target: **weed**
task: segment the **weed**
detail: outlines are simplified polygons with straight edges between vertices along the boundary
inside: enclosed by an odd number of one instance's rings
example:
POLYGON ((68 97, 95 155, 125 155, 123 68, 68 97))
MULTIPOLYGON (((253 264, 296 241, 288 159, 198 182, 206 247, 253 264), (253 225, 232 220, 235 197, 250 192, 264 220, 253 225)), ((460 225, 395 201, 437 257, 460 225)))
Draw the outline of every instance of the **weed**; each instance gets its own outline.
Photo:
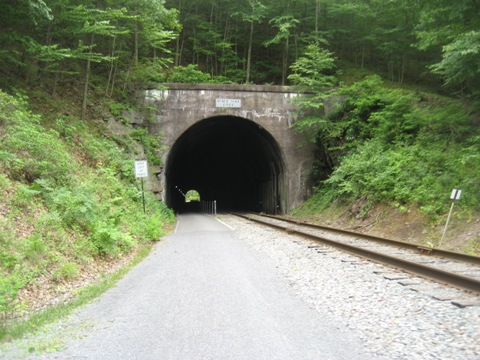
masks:
POLYGON ((72 262, 68 262, 63 264, 53 273, 53 278, 55 281, 66 280, 72 280, 76 278, 80 274, 80 270, 78 267, 78 265, 72 262))
POLYGON ((7 277, 2 274, 0 274, 0 293, 0 327, 5 325, 7 319, 9 315, 14 313, 24 305, 17 301, 18 299, 18 291, 23 285, 14 276, 7 277))
MULTIPOLYGON (((146 146, 153 162, 154 152, 161 148, 159 137, 152 137, 145 131, 136 131, 136 140, 127 136, 117 143, 101 125, 90 123, 69 115, 49 115, 48 120, 28 109, 28 99, 24 96, 12 96, 0 91, 0 113, 2 117, 2 127, 0 133, 0 264, 0 313, 2 317, 11 316, 19 309, 18 291, 30 283, 34 283, 40 273, 49 280, 68 281, 78 277, 81 268, 99 256, 114 257, 121 253, 128 253, 141 242, 156 240, 162 233, 165 223, 171 221, 172 215, 165 206, 147 195, 150 203, 147 216, 143 215, 140 192, 135 182, 132 159, 124 145, 141 142, 146 146), (139 219, 138 224, 131 225, 139 219)), ((112 112, 119 111, 126 105, 109 104, 112 112)), ((52 101, 52 105, 63 109, 63 104, 52 101)))
POLYGON ((314 134, 325 149, 325 156, 333 162, 330 175, 326 181, 316 173, 316 178, 321 180, 319 186, 327 190, 323 193, 335 193, 331 198, 341 197, 351 199, 365 197, 377 203, 383 201, 403 206, 414 205, 433 218, 443 214, 448 210, 448 196, 452 188, 459 188, 471 195, 461 200, 465 208, 476 209, 480 208, 480 198, 475 195, 480 193, 480 155, 480 137, 477 129, 459 102, 451 101, 425 106, 414 93, 398 89, 387 89, 376 75, 340 90, 341 95, 347 96, 341 110, 330 118, 309 116, 295 124, 298 130, 307 130, 307 136, 314 134))
MULTIPOLYGON (((74 299, 67 303, 51 307, 41 312, 34 314, 27 319, 0 323, 0 343, 20 338, 26 334, 36 331, 46 324, 50 323, 67 315, 76 308, 86 304, 93 299, 97 297, 112 287, 132 268, 136 265, 150 253, 151 246, 142 246, 132 261, 126 266, 114 273, 105 276, 100 282, 86 287, 78 291, 74 299)), ((41 351, 33 345, 31 350, 34 352, 41 351)), ((44 348, 42 345, 40 348, 44 348)))

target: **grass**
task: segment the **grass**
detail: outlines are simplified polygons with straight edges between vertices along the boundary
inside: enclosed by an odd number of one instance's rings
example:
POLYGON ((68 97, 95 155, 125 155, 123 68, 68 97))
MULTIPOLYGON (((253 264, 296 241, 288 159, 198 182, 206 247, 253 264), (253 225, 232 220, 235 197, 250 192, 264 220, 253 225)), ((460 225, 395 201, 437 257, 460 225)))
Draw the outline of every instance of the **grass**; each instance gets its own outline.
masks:
MULTIPOLYGON (((52 111, 46 114, 35 113, 27 97, 23 95, 10 95, 0 90, 0 328, 11 319, 21 317, 28 305, 20 296, 22 290, 29 286, 61 285, 63 281, 72 281, 80 275, 82 269, 99 259, 115 259, 121 254, 128 254, 140 244, 157 241, 164 233, 166 225, 174 219, 174 214, 150 192, 146 191, 147 213, 143 214, 141 192, 133 171, 133 160, 138 154, 132 149, 138 149, 142 145, 128 135, 122 136, 122 141, 117 144, 118 137, 100 124, 89 121, 82 121, 74 115, 61 115, 66 112, 74 114, 76 109, 62 110, 68 107, 65 99, 59 98, 51 103, 52 111)), ((151 140, 147 132, 143 130, 140 137, 143 143, 153 148, 160 142, 151 140)))
POLYGON ((107 275, 99 282, 88 286, 78 291, 74 299, 64 304, 54 306, 31 316, 25 320, 14 320, 0 327, 0 344, 24 337, 27 334, 37 331, 42 327, 68 315, 74 310, 88 303, 92 300, 98 297, 106 291, 111 288, 131 270, 135 266, 148 256, 152 247, 150 243, 142 245, 134 258, 125 266, 119 270, 111 274, 107 275))

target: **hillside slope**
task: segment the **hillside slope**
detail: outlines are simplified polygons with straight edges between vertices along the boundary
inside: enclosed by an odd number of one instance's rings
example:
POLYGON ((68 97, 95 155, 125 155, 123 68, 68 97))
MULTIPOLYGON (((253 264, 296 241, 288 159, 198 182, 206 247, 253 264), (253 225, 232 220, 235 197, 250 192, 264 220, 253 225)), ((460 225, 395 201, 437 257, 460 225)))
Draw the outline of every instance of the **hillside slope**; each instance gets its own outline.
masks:
MULTIPOLYGON (((402 240, 412 239, 424 245, 441 246, 450 249, 478 254, 480 246, 480 233, 478 225, 480 218, 480 138, 478 109, 472 101, 442 96, 413 87, 397 85, 383 80, 378 76, 353 70, 357 77, 346 77, 346 70, 338 86, 327 95, 338 102, 337 109, 326 114, 316 109, 322 109, 326 91, 313 89, 313 96, 301 98, 301 104, 308 113, 294 124, 295 128, 305 134, 307 140, 315 141, 317 145, 315 166, 310 173, 317 188, 312 197, 294 213, 300 216, 328 217, 329 212, 338 215, 351 226, 364 228, 366 222, 377 226, 377 231, 386 234, 393 233, 402 240), (457 233, 448 232, 450 236, 444 243, 440 243, 445 222, 451 205, 450 196, 452 189, 460 189, 464 192, 456 203, 451 226, 458 226, 457 233), (371 217, 385 220, 381 225, 371 217), (410 228, 418 229, 418 233, 412 233, 410 228), (381 229, 387 227, 398 229, 381 229)), ((310 68, 305 66, 298 77, 304 83, 312 79, 310 68)))
MULTIPOLYGON (((25 314, 50 302, 55 302, 73 288, 92 281, 105 271, 110 270, 133 254, 138 248, 149 242, 158 240, 165 228, 173 219, 173 213, 147 192, 147 214, 143 214, 141 189, 133 174, 133 158, 144 155, 138 152, 141 147, 131 136, 117 137, 107 130, 99 116, 91 116, 95 121, 81 121, 73 114, 80 113, 69 96, 55 99, 41 92, 32 92, 30 99, 23 95, 12 96, 0 90, 0 234, 0 319, 25 314), (36 107, 44 113, 32 112, 31 107, 36 107)), ((143 137, 149 136, 141 131, 143 137)), ((101 110, 108 114, 106 108, 101 110)))

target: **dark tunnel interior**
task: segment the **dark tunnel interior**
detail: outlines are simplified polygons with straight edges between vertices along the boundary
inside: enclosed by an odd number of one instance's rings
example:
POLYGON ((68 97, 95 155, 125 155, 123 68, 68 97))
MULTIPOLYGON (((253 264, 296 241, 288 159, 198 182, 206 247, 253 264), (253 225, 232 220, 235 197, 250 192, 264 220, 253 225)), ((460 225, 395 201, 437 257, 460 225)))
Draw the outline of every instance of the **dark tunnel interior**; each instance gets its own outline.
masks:
POLYGON ((284 165, 279 146, 269 133, 253 121, 231 116, 220 116, 203 120, 189 128, 176 142, 170 151, 166 166, 167 204, 177 212, 195 211, 199 204, 186 202, 184 195, 190 190, 198 191, 202 201, 216 201, 217 211, 250 211, 270 213, 283 213, 284 180, 284 165))

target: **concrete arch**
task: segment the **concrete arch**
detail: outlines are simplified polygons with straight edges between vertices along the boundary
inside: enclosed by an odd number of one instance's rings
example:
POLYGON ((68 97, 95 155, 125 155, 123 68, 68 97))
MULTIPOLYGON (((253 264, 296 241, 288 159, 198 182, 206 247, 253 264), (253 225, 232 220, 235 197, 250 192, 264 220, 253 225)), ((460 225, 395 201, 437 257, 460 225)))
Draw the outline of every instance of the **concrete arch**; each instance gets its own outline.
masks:
MULTIPOLYGON (((179 176, 172 175, 172 170, 185 174, 175 163, 180 159, 188 159, 183 155, 190 144, 200 144, 208 135, 209 130, 218 127, 224 130, 215 132, 218 141, 223 141, 223 148, 229 147, 227 138, 233 143, 236 138, 229 137, 231 129, 226 124, 234 125, 235 133, 248 132, 250 136, 244 137, 240 147, 252 141, 252 152, 257 155, 240 159, 238 155, 236 161, 244 169, 256 169, 250 178, 242 176, 243 180, 257 185, 251 196, 259 201, 255 209, 252 208, 252 202, 240 207, 272 213, 277 212, 285 212, 299 205, 308 196, 310 189, 308 175, 313 159, 313 143, 302 147, 303 137, 290 128, 297 118, 296 107, 291 100, 299 95, 288 87, 204 84, 166 84, 165 90, 145 90, 139 93, 139 102, 148 121, 142 120, 151 133, 163 133, 165 149, 159 156, 163 159, 164 169, 157 169, 149 180, 150 186, 160 188, 159 193, 160 198, 172 206, 178 204, 170 183, 179 182, 179 176), (273 195, 267 196, 268 191, 273 195), (264 193, 261 197, 258 192, 264 193), (257 179, 262 178, 263 182, 257 179)), ((236 169, 230 168, 231 180, 233 186, 236 169)), ((203 173, 199 167, 195 174, 203 173)), ((216 157, 215 152, 210 152, 210 156, 216 157)), ((248 147, 244 147, 244 153, 248 153, 248 147)), ((241 194, 248 194, 242 189, 241 194)))
POLYGON ((253 121, 237 117, 220 115, 201 120, 193 125, 178 137, 168 154, 165 166, 165 198, 168 205, 178 211, 184 210, 185 204, 183 194, 186 189, 195 188, 201 195, 203 200, 216 200, 218 209, 223 210, 263 211, 269 213, 282 213, 286 208, 285 169, 285 161, 281 147, 271 134, 253 121))

